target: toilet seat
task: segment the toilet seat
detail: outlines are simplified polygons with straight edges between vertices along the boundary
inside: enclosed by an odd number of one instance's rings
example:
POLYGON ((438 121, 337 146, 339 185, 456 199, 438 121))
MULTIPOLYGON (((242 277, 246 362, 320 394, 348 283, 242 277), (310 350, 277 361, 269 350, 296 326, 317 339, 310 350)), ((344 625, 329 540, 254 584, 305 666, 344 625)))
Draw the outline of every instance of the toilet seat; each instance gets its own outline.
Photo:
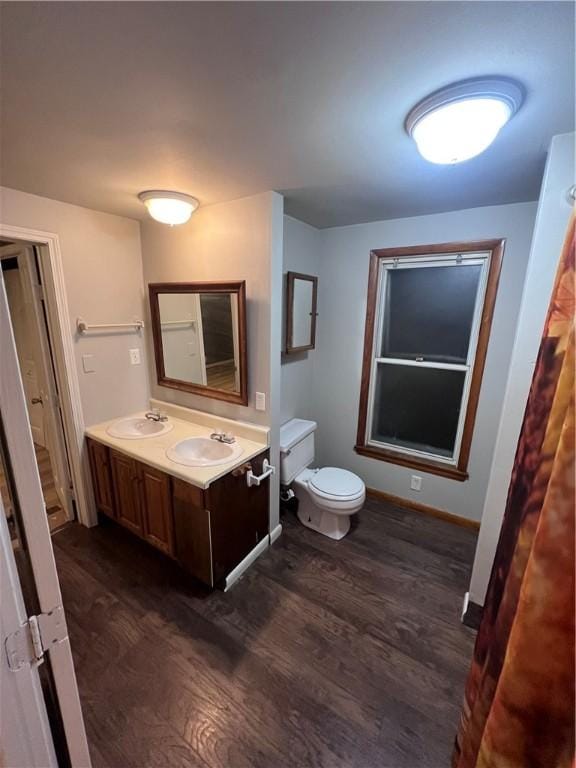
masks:
POLYGON ((333 467, 325 467, 313 473, 309 480, 308 485, 310 492, 317 498, 337 504, 347 504, 363 497, 365 493, 365 484, 357 475, 347 470, 333 467))

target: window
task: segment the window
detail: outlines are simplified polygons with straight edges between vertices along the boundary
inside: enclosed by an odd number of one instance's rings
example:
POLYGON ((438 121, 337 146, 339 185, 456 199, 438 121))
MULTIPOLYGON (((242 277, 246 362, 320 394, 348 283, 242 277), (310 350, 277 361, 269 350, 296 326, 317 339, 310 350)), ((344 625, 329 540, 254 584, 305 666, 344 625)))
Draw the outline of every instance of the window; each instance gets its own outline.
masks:
POLYGON ((356 451, 360 454, 460 480, 468 478, 467 466, 503 251, 504 240, 373 250, 371 257, 357 444, 356 451))

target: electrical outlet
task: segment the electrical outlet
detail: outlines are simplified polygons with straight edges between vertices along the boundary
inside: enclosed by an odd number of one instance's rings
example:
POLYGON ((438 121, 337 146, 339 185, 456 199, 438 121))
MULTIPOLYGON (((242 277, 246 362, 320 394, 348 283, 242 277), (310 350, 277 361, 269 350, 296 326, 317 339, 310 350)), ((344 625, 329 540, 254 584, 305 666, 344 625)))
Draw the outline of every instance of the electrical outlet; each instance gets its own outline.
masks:
POLYGON ((255 406, 256 410, 262 411, 266 411, 266 397, 265 393, 257 392, 255 394, 255 406))
POLYGON ((410 486, 411 489, 417 491, 421 491, 422 483, 422 478, 419 476, 415 475, 411 475, 411 479, 410 486))
POLYGON ((135 349, 131 349, 129 350, 130 360, 131 365, 139 365, 141 361, 140 358, 140 349, 136 348, 135 349))

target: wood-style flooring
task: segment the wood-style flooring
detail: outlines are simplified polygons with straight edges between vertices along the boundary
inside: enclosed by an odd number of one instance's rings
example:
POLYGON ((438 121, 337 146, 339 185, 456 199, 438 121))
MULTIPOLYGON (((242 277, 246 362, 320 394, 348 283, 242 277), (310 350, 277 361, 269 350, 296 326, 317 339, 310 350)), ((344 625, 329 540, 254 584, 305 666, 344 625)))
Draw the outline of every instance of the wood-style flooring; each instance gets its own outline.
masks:
POLYGON ((234 361, 211 365, 206 367, 207 383, 208 387, 230 391, 236 390, 236 370, 234 361))
POLYGON ((461 602, 468 585, 476 532, 369 498, 350 534, 337 543, 303 527, 290 515, 283 516, 284 534, 228 593, 208 591, 190 581, 172 563, 113 524, 89 530, 72 523, 53 536, 86 725, 95 768, 195 766, 225 768, 448 768, 475 633, 460 623, 461 602))

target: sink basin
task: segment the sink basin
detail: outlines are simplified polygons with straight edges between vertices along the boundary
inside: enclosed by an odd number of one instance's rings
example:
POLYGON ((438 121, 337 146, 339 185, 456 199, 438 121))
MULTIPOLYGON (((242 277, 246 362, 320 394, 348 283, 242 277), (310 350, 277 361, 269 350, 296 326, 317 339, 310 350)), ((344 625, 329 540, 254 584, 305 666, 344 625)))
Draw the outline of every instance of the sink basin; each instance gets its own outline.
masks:
POLYGON ((116 421, 107 428, 107 433, 113 437, 125 439, 139 439, 155 437, 168 433, 173 429, 173 424, 169 421, 158 422, 142 417, 127 417, 116 421))
POLYGON ((209 467, 227 463, 236 459, 242 454, 242 448, 236 443, 231 444, 223 443, 208 437, 195 437, 182 440, 171 447, 166 452, 167 457, 174 462, 182 465, 194 467, 209 467))

